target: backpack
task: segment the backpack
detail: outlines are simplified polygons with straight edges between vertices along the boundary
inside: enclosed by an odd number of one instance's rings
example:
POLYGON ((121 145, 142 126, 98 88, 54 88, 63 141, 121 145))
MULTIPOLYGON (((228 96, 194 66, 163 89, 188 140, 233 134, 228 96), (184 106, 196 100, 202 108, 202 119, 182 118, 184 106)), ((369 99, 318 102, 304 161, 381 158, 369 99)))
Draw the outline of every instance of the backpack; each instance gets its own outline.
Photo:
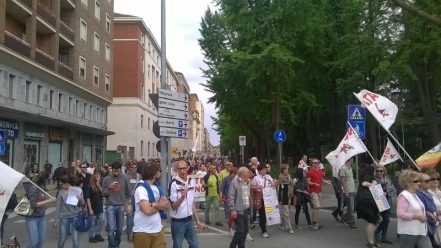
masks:
MULTIPOLYGON (((140 181, 136 186, 134 191, 135 193, 136 189, 140 186, 142 186, 146 189, 148 196, 150 204, 155 202, 154 198, 155 199, 153 192, 149 184, 144 181, 141 183, 140 181)), ((167 215, 164 210, 159 210, 159 212, 162 220, 163 219, 167 219, 167 215)), ((132 204, 133 214, 135 211, 135 201, 134 194, 132 196, 132 204)), ((164 192, 162 188, 159 186, 156 187, 158 188, 160 195, 160 197, 164 196, 164 192)))
POLYGON ((75 229, 79 232, 87 232, 91 227, 93 223, 93 221, 91 217, 90 219, 88 213, 84 210, 83 210, 79 212, 76 218, 75 225, 75 229))

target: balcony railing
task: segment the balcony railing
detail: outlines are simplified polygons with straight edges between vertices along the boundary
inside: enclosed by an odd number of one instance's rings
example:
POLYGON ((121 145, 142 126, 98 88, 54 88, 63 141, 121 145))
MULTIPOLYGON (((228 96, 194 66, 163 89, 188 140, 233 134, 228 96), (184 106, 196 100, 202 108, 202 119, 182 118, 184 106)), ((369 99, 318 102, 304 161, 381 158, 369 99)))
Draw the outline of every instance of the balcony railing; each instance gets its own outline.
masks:
POLYGON ((29 58, 30 58, 30 52, 31 50, 30 45, 21 39, 6 31, 5 34, 5 40, 4 42, 5 46, 29 58))
POLYGON ((72 41, 74 41, 74 31, 62 21, 60 19, 60 32, 72 41))
POLYGON ((55 27, 56 25, 56 19, 55 15, 51 12, 45 7, 40 4, 38 4, 37 9, 37 14, 49 23, 55 27))
POLYGON ((68 79, 73 79, 73 73, 72 69, 68 66, 64 64, 61 62, 59 62, 58 65, 58 73, 65 77, 70 78, 68 79))
POLYGON ((32 0, 18 0, 21 2, 30 9, 32 10, 32 0))
POLYGON ((49 55, 38 49, 35 49, 36 53, 35 54, 35 61, 49 69, 54 70, 54 59, 49 55))

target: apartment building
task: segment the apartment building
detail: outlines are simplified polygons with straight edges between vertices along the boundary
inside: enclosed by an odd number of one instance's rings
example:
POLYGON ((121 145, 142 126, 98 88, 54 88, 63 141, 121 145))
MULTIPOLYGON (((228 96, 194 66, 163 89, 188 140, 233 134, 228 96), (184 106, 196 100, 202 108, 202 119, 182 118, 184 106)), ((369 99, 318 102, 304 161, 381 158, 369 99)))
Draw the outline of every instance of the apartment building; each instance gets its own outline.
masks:
POLYGON ((198 95, 193 93, 194 94, 190 94, 190 101, 189 103, 190 107, 189 109, 191 117, 192 122, 190 126, 191 130, 191 135, 192 135, 191 139, 194 140, 194 144, 192 148, 193 155, 200 155, 204 154, 205 155, 207 151, 206 147, 207 139, 206 130, 204 124, 204 107, 202 103, 199 99, 198 95))
MULTIPOLYGON (((109 137, 107 145, 108 154, 116 158, 120 157, 119 153, 123 153, 123 159, 139 160, 142 159, 159 158, 160 155, 157 149, 159 139, 153 135, 153 124, 157 119, 157 111, 150 99, 148 94, 156 94, 161 87, 160 83, 161 69, 160 47, 149 29, 144 22, 142 18, 123 14, 115 13, 114 22, 114 71, 114 80, 113 103, 109 108, 108 124, 110 129, 115 131, 115 135, 109 137)), ((171 65, 167 61, 166 66, 166 83, 171 91, 177 91, 178 79, 171 65)))
POLYGON ((107 135, 112 134, 107 127, 107 107, 112 103, 112 74, 113 0, 1 0, 0 5, 0 128, 7 133, 6 152, 0 159, 20 171, 36 163, 42 167, 47 159, 56 167, 60 161, 66 164, 78 159, 84 161, 103 163, 107 135))

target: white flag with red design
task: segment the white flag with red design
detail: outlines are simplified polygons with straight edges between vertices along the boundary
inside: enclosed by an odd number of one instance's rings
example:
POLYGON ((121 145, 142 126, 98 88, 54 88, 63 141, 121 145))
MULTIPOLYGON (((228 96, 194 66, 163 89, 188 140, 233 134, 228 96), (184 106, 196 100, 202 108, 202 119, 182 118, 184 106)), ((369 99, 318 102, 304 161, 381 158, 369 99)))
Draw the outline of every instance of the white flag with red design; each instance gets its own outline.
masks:
POLYGON ((2 179, 0 181, 0 221, 3 217, 3 215, 5 211, 10 198, 15 189, 15 188, 24 176, 24 175, 18 172, 14 169, 4 163, 0 161, 0 174, 2 175, 2 179))
POLYGON ((345 136, 338 146, 337 149, 331 152, 325 157, 333 167, 333 171, 337 171, 344 165, 347 160, 356 155, 367 151, 364 145, 353 129, 349 128, 345 136))
POLYGON ((382 157, 379 163, 379 165, 383 165, 383 166, 391 163, 399 159, 403 160, 402 159, 401 157, 389 139, 386 146, 382 157))
POLYGON ((398 111, 397 105, 392 102, 388 99, 378 94, 371 92, 367 90, 363 89, 358 94, 353 93, 358 99, 370 112, 374 117, 385 129, 389 129, 395 121, 398 111))

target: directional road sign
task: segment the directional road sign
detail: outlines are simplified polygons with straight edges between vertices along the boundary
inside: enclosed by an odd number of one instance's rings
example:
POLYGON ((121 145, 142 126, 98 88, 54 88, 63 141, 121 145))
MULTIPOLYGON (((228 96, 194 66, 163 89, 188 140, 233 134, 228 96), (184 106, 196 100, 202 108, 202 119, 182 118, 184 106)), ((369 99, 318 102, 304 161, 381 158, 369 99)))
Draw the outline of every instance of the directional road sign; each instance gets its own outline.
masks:
POLYGON ((159 132, 160 136, 167 137, 184 138, 186 138, 187 134, 187 130, 183 129, 179 129, 163 127, 159 127, 159 132))
MULTIPOLYGON (((349 122, 353 128, 357 133, 360 139, 365 139, 365 122, 363 121, 349 121, 349 122)), ((349 125, 347 122, 347 127, 349 130, 349 125)))
POLYGON ((348 105, 348 120, 351 121, 365 121, 366 117, 366 109, 364 108, 360 105, 348 105))
POLYGON ((188 95, 176 92, 169 91, 169 90, 160 89, 158 92, 159 99, 160 98, 164 98, 172 100, 184 102, 188 102, 188 95))
POLYGON ((188 104, 187 102, 183 102, 167 99, 163 98, 159 98, 158 101, 158 107, 173 109, 177 110, 186 111, 188 110, 188 104))
POLYGON ((188 115, 189 114, 185 111, 182 111, 170 109, 164 108, 158 108, 158 117, 170 118, 175 119, 181 119, 186 120, 188 115))
POLYGON ((159 119, 158 117, 158 125, 162 127, 169 127, 174 128, 187 129, 188 125, 188 124, 186 120, 172 119, 164 118, 160 117, 159 119))
POLYGON ((283 143, 286 139, 286 134, 284 130, 277 130, 276 132, 275 130, 274 136, 274 140, 278 143, 283 143))

